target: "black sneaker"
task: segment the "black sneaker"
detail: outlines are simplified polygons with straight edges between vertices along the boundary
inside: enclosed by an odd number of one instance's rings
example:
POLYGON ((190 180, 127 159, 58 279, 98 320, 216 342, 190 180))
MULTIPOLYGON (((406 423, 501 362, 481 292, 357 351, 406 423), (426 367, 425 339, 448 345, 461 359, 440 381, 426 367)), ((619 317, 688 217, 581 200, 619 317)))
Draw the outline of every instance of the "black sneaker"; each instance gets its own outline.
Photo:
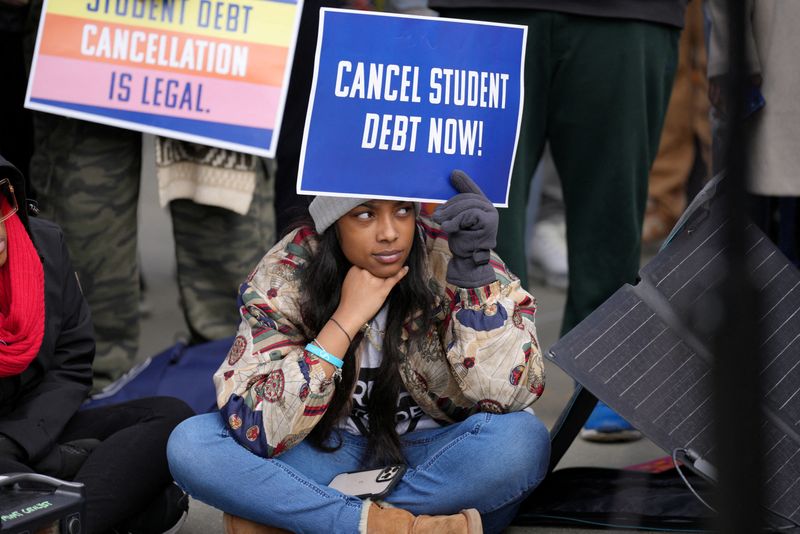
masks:
POLYGON ((113 530, 113 534, 175 534, 181 529, 188 516, 189 496, 174 483, 170 483, 160 495, 146 508, 113 530))

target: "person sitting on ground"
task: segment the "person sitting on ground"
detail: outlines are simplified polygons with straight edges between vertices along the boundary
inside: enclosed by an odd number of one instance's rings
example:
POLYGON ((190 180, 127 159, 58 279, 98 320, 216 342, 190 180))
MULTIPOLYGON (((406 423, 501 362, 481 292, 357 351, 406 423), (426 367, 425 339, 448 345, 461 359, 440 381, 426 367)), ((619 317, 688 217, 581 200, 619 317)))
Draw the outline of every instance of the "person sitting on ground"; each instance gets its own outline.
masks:
POLYGON ((543 364, 534 325, 535 301, 493 252, 497 229, 497 211, 466 173, 454 171, 450 180, 459 192, 433 214, 435 222, 417 215, 418 206, 411 202, 317 196, 308 208, 313 221, 292 231, 270 250, 240 289, 240 331, 215 377, 220 412, 193 417, 175 428, 168 445, 169 465, 177 483, 192 496, 224 511, 226 533, 275 532, 272 527, 300 532, 499 532, 511 522, 521 502, 544 478, 549 460, 549 433, 528 407, 544 392, 543 364), (327 486, 337 474, 403 463, 408 469, 393 491, 380 501, 349 496, 327 486))
POLYGON ((51 222, 27 216, 23 176, 0 155, 0 475, 14 473, 38 473, 85 484, 86 503, 85 533, 146 533, 165 532, 185 518, 189 498, 171 481, 165 453, 167 438, 176 425, 194 413, 181 400, 170 398, 149 398, 101 408, 79 411, 92 386, 92 362, 95 350, 90 315, 59 228, 51 222))

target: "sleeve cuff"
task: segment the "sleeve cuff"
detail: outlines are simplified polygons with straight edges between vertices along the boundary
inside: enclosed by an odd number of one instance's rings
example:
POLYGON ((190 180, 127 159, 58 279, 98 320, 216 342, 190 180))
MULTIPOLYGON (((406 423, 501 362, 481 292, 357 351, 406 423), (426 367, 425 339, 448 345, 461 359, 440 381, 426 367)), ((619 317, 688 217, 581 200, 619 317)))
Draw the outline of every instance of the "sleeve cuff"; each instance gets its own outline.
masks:
POLYGON ((487 285, 475 288, 456 288, 456 293, 460 301, 463 308, 474 309, 479 309, 489 304, 496 302, 501 292, 501 285, 500 281, 496 280, 487 285))

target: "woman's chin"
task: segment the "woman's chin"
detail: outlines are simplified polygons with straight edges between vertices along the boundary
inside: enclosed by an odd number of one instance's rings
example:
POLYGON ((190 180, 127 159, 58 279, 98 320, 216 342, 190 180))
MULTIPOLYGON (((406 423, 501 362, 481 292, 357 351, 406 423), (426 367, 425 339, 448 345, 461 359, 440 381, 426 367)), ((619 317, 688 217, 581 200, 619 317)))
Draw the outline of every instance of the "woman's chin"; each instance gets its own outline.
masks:
POLYGON ((380 278, 389 278, 395 275, 403 268, 403 264, 399 262, 397 264, 385 265, 371 265, 367 270, 374 276, 380 278))

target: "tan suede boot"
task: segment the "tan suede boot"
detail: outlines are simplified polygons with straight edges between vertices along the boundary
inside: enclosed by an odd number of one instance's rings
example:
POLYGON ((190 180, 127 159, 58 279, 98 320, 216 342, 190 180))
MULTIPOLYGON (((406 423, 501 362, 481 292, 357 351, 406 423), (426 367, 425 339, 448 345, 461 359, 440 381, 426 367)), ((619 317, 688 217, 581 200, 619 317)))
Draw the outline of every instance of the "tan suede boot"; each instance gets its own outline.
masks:
POLYGON ((291 532, 286 530, 261 524, 236 516, 224 512, 223 517, 223 528, 225 534, 291 534, 291 532))
POLYGON ((482 534, 482 524, 479 512, 474 509, 462 510, 459 514, 431 516, 425 515, 415 516, 409 512, 399 508, 382 507, 373 502, 370 506, 367 515, 367 534, 482 534))

